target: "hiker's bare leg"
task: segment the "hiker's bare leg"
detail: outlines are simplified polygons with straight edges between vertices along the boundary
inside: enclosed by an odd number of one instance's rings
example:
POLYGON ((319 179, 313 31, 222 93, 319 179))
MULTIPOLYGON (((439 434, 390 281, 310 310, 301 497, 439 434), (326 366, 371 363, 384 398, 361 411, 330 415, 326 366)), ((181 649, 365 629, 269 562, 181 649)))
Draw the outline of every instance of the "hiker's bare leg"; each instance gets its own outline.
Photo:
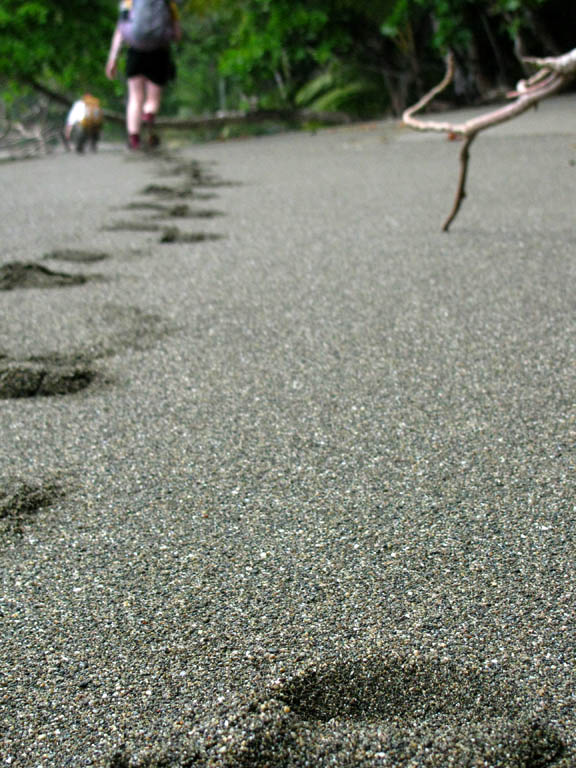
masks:
POLYGON ((136 76, 128 79, 128 99, 126 115, 126 119, 127 131, 129 135, 138 135, 140 132, 144 104, 146 97, 146 78, 142 76, 136 76))
POLYGON ((146 96, 143 111, 143 128, 146 135, 145 141, 150 149, 159 147, 160 140, 158 135, 155 130, 155 122, 156 116, 159 111, 162 97, 163 88, 147 79, 146 84, 146 96))
POLYGON ((146 79, 145 86, 145 101, 143 107, 143 112, 148 115, 157 115, 160 108, 162 97, 163 87, 156 84, 146 79))

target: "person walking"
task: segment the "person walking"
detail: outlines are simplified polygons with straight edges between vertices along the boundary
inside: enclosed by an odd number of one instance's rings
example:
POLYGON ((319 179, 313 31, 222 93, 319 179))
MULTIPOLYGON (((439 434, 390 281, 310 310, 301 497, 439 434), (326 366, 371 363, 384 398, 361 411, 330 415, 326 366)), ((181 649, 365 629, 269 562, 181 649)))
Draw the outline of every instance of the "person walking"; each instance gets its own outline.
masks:
POLYGON ((115 79, 118 69, 118 59, 123 45, 127 45, 126 66, 125 70, 128 92, 126 114, 126 127, 128 138, 128 145, 131 150, 138 150, 144 147, 143 127, 146 129, 146 145, 151 148, 158 146, 159 138, 153 127, 160 108, 164 86, 175 78, 176 72, 170 45, 182 39, 177 6, 174 0, 121 0, 119 19, 113 35, 106 65, 106 74, 109 79, 115 79))

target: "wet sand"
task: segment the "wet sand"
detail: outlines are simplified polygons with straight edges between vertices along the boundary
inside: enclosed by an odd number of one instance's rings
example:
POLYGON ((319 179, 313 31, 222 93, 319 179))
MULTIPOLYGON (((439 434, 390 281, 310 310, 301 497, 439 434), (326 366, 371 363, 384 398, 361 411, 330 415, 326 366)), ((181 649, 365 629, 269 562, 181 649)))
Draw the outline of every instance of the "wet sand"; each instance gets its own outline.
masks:
POLYGON ((570 768, 576 765, 574 402, 576 236, 573 222, 576 157, 573 96, 564 96, 478 139, 472 152, 469 195, 449 234, 439 232, 455 191, 458 144, 383 123, 196 146, 138 160, 113 147, 93 156, 64 155, 1 165, 0 238, 0 574, 0 765, 34 768, 40 766, 269 768, 376 766, 387 768, 570 768))

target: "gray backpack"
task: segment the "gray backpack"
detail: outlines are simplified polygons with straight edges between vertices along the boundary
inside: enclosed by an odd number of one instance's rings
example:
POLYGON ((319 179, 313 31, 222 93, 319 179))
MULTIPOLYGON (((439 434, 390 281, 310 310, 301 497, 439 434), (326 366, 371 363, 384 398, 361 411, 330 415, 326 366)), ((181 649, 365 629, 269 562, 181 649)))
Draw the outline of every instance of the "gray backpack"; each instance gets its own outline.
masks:
POLYGON ((133 5, 128 22, 123 25, 122 34, 129 45, 137 49, 147 51, 168 47, 173 38, 173 29, 172 16, 168 0, 133 0, 133 5))

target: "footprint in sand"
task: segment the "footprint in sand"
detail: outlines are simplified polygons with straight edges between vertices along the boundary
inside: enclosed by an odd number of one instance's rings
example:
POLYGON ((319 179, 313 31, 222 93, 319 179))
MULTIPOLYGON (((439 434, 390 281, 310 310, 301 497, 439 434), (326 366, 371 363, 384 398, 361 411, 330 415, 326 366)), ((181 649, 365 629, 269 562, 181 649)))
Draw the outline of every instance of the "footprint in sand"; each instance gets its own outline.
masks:
POLYGON ((159 242, 164 244, 177 243, 197 243, 222 239, 224 236, 219 234, 199 232, 193 233, 187 233, 183 232, 177 227, 169 227, 163 229, 162 234, 159 242))
POLYGON ((178 168, 173 170, 173 174, 185 177, 183 182, 177 186, 173 186, 153 183, 148 185, 142 190, 142 194, 147 195, 154 195, 158 197, 166 199, 189 198, 207 199, 206 193, 200 194, 196 191, 200 188, 216 188, 221 187, 238 186, 235 182, 224 181, 215 175, 208 172, 198 163, 193 162, 185 164, 178 168))
POLYGON ((99 376, 96 371, 87 365, 78 365, 46 361, 40 362, 28 361, 22 362, 3 359, 0 363, 0 399, 11 399, 41 397, 45 397, 74 394, 85 389, 96 381, 99 376))
POLYGON ((168 334, 174 332, 175 328, 157 314, 144 312, 136 307, 108 304, 93 311, 92 318, 97 311, 100 322, 109 329, 106 334, 92 341, 89 350, 78 349, 64 355, 60 353, 36 355, 25 359, 0 353, 0 399, 10 399, 72 395, 90 387, 92 389, 106 387, 112 380, 98 371, 94 361, 119 355, 126 350, 146 350, 168 334))
POLYGON ((561 759, 566 748, 551 726, 536 720, 525 705, 519 688, 482 669, 393 653, 360 659, 332 661, 313 666, 287 679, 275 681, 263 694, 256 694, 253 699, 222 704, 207 722, 198 723, 198 730, 191 732, 189 742, 176 752, 167 744, 166 752, 150 762, 133 762, 133 750, 125 749, 110 757, 109 768, 122 768, 135 765, 159 767, 163 765, 234 768, 386 768, 552 768, 561 759))
POLYGON ((235 721, 232 734, 222 728, 220 738, 209 735, 209 746, 204 762, 208 765, 215 755, 226 754, 221 764, 229 768, 287 768, 304 766, 350 768, 478 768, 552 768, 562 756, 565 746, 552 728, 538 721, 522 708, 518 689, 500 683, 494 676, 481 670, 429 660, 391 655, 317 665, 271 687, 268 699, 256 699, 242 711, 227 714, 235 721))
POLYGON ((166 185, 156 184, 152 183, 143 188, 141 193, 144 195, 153 195, 161 198, 172 199, 192 197, 194 196, 194 191, 192 187, 188 185, 184 185, 180 187, 173 187, 166 185))
POLYGON ((159 203, 135 202, 124 207, 124 210, 146 210, 154 212, 153 218, 157 219, 172 218, 199 218, 206 219, 219 217, 224 215, 221 211, 210 209, 194 209, 186 204, 166 205, 159 203))
POLYGON ((51 270, 34 262, 7 262, 0 267, 0 289, 5 291, 18 289, 41 288, 55 288, 82 285, 91 280, 103 279, 98 276, 89 276, 78 274, 70 274, 51 270))
POLYGON ((52 481, 28 481, 10 477, 0 479, 0 534, 21 534, 23 525, 29 523, 39 511, 53 504, 64 496, 64 490, 58 482, 52 481))
POLYGON ((478 669, 438 661, 399 656, 376 656, 315 667, 273 686, 273 697, 287 706, 293 721, 290 733, 300 733, 300 738, 286 740, 287 763, 264 761, 253 765, 298 763, 303 758, 315 765, 331 765, 328 755, 339 765, 384 765, 400 768, 411 766, 434 768, 450 764, 462 768, 545 768, 552 765, 562 756, 563 744, 554 731, 522 708, 519 690, 503 684, 493 675, 478 669))
POLYGON ((176 176, 183 176, 187 178, 187 184, 198 187, 222 187, 239 186, 239 183, 225 180, 210 171, 206 168, 206 164, 203 164, 195 160, 179 164, 169 169, 166 174, 176 176))
POLYGON ((131 221, 123 220, 125 221, 120 221, 109 224, 102 227, 102 231, 115 231, 120 232, 124 231, 131 232, 156 232, 161 229, 160 225, 144 221, 135 220, 131 221))
POLYGON ((107 253, 95 251, 88 251, 73 249, 57 249, 44 254, 43 259, 46 260, 56 260, 77 263, 93 263, 102 261, 108 259, 109 255, 107 253))

